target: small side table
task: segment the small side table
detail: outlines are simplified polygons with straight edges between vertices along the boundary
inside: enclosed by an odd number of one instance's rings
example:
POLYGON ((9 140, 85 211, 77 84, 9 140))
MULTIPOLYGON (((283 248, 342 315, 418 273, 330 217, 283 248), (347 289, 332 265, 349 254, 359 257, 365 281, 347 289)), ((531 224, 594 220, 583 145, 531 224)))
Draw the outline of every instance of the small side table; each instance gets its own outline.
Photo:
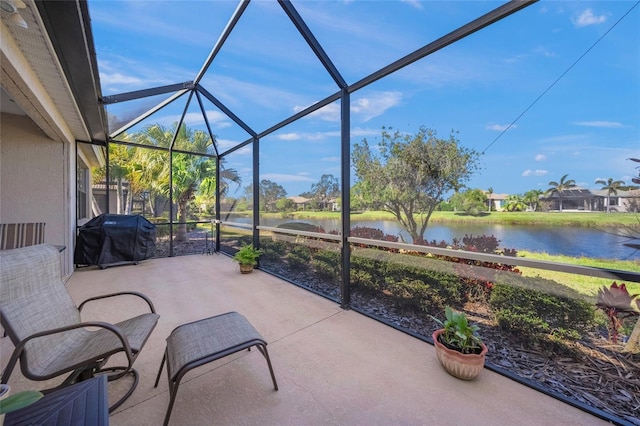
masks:
POLYGON ((3 426, 32 425, 55 426, 70 426, 74 425, 93 426, 109 426, 109 412, 107 386, 107 377, 103 375, 56 390, 46 394, 38 401, 28 406, 6 414, 3 426))
POLYGON ((266 346, 266 342, 245 317, 235 311, 181 325, 174 329, 168 338, 165 352, 155 383, 156 388, 166 360, 169 385, 170 400, 163 424, 168 425, 169 420, 181 379, 190 370, 239 351, 256 346, 267 362, 275 391, 278 387, 266 346))

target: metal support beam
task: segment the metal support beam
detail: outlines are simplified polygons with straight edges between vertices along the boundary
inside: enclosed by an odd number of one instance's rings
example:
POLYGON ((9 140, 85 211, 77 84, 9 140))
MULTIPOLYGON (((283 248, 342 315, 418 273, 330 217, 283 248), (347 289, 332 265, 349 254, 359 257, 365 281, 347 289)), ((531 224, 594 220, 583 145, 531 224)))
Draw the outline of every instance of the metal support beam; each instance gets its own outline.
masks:
POLYGON ((181 91, 176 93, 153 108, 147 111, 129 122, 115 131, 110 133, 108 137, 112 138, 116 136, 134 126, 176 100, 187 92, 187 89, 181 91))
POLYGON ((304 21, 295 8, 289 0, 277 0, 285 12, 296 27, 302 36, 334 80, 340 89, 346 88, 347 84, 331 60, 304 21))
POLYGON ((185 105, 182 113, 175 129, 175 132, 172 139, 170 146, 170 152, 174 150, 176 140, 181 127, 183 123, 194 93, 192 90, 189 94, 187 101, 185 105))
POLYGON ((202 67, 194 79, 194 83, 198 85, 201 80, 219 51, 222 47, 248 5, 250 0, 240 0, 240 1, 237 7, 214 46, 202 67))
POLYGON ((348 240, 350 232, 350 136, 350 95, 347 89, 342 89, 341 108, 341 225, 341 267, 341 307, 347 310, 350 306, 350 290, 351 286, 350 277, 350 246, 348 240))
POLYGON ((196 89, 201 93, 208 99, 226 115, 253 137, 257 136, 256 132, 238 117, 221 102, 214 96, 203 87, 201 85, 197 85, 196 89))
POLYGON ((220 223, 221 219, 220 208, 221 205, 220 200, 220 178, 221 174, 220 172, 221 164, 221 160, 219 156, 216 159, 216 189, 215 212, 215 252, 218 253, 220 252, 220 223))
POLYGON ((259 205, 259 140, 257 137, 253 139, 253 206, 253 243, 254 247, 259 248, 260 245, 259 240, 259 231, 256 227, 260 224, 259 205))
POLYGON ((163 86, 141 90, 128 92, 114 95, 104 96, 101 100, 103 104, 110 104, 127 101, 173 92, 192 89, 194 86, 193 82, 189 81, 186 82, 163 86))
MULTIPOLYGON (((256 137, 260 139, 301 118, 341 98, 341 91, 338 92, 301 111, 264 131, 258 134, 256 137)), ((253 142, 253 139, 249 139, 237 145, 222 153, 221 156, 225 156, 253 142)))
POLYGON ((210 125, 200 94, 198 91, 195 92, 197 100, 207 128, 208 133, 211 139, 214 150, 216 154, 217 157, 219 154, 215 138, 210 125))
POLYGON ((520 10, 537 2, 537 0, 513 0, 468 23, 444 36, 411 53, 355 83, 349 87, 351 93, 366 86, 408 65, 482 29, 520 10))

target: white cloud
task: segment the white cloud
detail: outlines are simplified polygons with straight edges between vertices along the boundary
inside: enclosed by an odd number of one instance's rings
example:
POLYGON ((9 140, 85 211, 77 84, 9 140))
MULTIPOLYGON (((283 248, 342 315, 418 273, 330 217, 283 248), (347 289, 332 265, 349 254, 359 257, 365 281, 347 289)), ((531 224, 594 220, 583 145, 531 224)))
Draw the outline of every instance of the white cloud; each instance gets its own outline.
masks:
MULTIPOLYGON (((335 122, 340 122, 340 107, 337 103, 332 103, 320 109, 315 111, 309 115, 320 119, 324 121, 335 122)), ((299 112, 308 107, 306 106, 294 106, 294 112, 299 112)))
POLYGON ((139 78, 134 76, 127 75, 117 72, 113 73, 100 73, 100 79, 101 85, 106 86, 122 85, 139 84, 143 81, 139 78))
POLYGON ((277 136, 278 139, 283 140, 289 141, 298 140, 301 138, 300 134, 296 133, 288 133, 284 134, 281 134, 277 136))
POLYGON ((591 127, 612 128, 618 128, 623 127, 623 124, 618 122, 608 121, 582 121, 580 122, 574 122, 573 124, 575 125, 591 127))
MULTIPOLYGON (((388 91, 384 92, 378 92, 372 93, 368 96, 359 98, 352 101, 351 106, 352 118, 357 115, 363 123, 383 114, 389 109, 399 104, 402 98, 401 92, 395 91, 388 91)), ((332 103, 308 115, 325 121, 336 122, 340 122, 340 105, 336 103, 332 103)), ((298 106, 294 106, 294 112, 300 112, 309 106, 298 106)))
MULTIPOLYGON (((236 146, 242 142, 232 140, 224 139, 216 139, 216 142, 221 152, 232 148, 236 146)), ((250 145, 248 145, 234 151, 234 155, 252 155, 252 149, 250 145)))
POLYGON ((360 117, 362 121, 367 121, 383 114, 389 109, 399 104, 402 98, 402 94, 397 91, 388 91, 384 92, 374 93, 367 97, 360 98, 352 102, 351 109, 352 112, 360 117))
POLYGON ((582 141, 586 139, 586 136, 582 134, 568 134, 566 135, 552 136, 550 137, 542 138, 537 142, 542 143, 555 143, 562 144, 557 147, 560 150, 566 150, 566 144, 569 142, 582 141))
POLYGON ((596 16, 590 8, 588 8, 581 13, 573 17, 572 20, 573 24, 577 27, 582 27, 597 24, 604 23, 607 19, 607 15, 602 15, 596 16))
POLYGON ((545 57, 556 57, 557 55, 556 53, 548 50, 544 47, 542 46, 540 46, 534 49, 534 53, 541 55, 545 57))
POLYGON ((498 131, 504 131, 508 129, 513 129, 517 128, 517 125, 510 125, 512 126, 507 125, 493 124, 489 124, 491 125, 487 125, 486 128, 487 130, 498 131))
POLYGON ((548 174, 548 171, 546 170, 538 169, 534 170, 526 169, 522 174, 522 176, 544 176, 548 174))
POLYGON ((542 154, 537 154, 535 157, 535 161, 543 161, 547 159, 548 158, 544 155, 542 154))
POLYGON ((423 7, 421 3, 419 1, 415 0, 401 0, 402 2, 407 4, 417 9, 423 9, 423 7))
POLYGON ((265 174, 260 176, 260 179, 266 179, 271 180, 275 182, 281 183, 294 182, 315 182, 315 180, 302 174, 282 174, 272 173, 270 174, 265 174))
POLYGON ((340 157, 334 156, 332 157, 325 157, 320 160, 320 161, 327 162, 336 162, 340 160, 340 157))
MULTIPOLYGON (((215 128, 224 128, 232 126, 227 116, 219 111, 213 110, 206 111, 207 118, 210 124, 215 124, 215 128)), ((203 115, 199 112, 191 112, 186 114, 184 120, 185 124, 193 126, 196 125, 205 124, 203 115)), ((177 121, 179 117, 177 115, 175 121, 177 121)))

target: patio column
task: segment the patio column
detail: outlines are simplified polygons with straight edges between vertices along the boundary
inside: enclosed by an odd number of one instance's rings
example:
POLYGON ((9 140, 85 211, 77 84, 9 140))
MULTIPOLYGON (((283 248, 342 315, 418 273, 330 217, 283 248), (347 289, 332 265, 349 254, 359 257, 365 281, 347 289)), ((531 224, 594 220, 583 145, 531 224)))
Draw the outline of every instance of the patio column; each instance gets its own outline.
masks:
POLYGON ((253 222, 253 226, 252 230, 253 234, 253 246, 259 249, 259 232, 257 228, 259 224, 259 160, 259 138, 254 135, 252 144, 253 148, 253 222))
POLYGON ((341 274, 341 307, 347 310, 350 306, 350 249, 348 241, 350 230, 350 94, 347 87, 341 90, 341 207, 341 234, 342 238, 341 245, 341 259, 342 263, 341 274))

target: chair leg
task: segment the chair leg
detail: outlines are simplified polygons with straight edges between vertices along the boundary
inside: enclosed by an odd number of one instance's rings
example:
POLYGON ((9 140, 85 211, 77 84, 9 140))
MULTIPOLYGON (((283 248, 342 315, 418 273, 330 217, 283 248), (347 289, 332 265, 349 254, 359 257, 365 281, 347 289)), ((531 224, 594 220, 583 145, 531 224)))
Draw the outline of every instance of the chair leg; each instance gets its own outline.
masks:
POLYGON ((163 370, 164 365, 166 360, 167 354, 166 349, 158 372, 155 382, 154 387, 154 388, 157 387, 163 370))
POLYGON ((175 400, 176 397, 179 384, 179 380, 174 383, 169 383, 170 402, 169 403, 165 417, 164 421, 163 426, 168 426, 170 417, 172 412, 172 410, 175 400))
POLYGON ((278 386, 276 380, 272 366, 268 353, 266 346, 266 345, 257 344, 256 346, 261 353, 265 358, 267 362, 271 377, 274 385, 274 389, 277 391, 278 390, 278 386))
MULTIPOLYGON (((125 395, 112 405, 109 409, 109 413, 111 413, 126 401, 132 394, 136 388, 138 384, 139 380, 139 376, 138 372, 134 369, 130 368, 127 374, 132 374, 133 376, 134 382, 130 388, 125 395)), ((101 371, 107 371, 112 369, 108 368, 101 371)), ((111 382, 111 377, 107 379, 111 382)), ((114 367, 116 369, 123 367, 114 367)), ((118 376, 119 379, 123 376, 118 376)))

